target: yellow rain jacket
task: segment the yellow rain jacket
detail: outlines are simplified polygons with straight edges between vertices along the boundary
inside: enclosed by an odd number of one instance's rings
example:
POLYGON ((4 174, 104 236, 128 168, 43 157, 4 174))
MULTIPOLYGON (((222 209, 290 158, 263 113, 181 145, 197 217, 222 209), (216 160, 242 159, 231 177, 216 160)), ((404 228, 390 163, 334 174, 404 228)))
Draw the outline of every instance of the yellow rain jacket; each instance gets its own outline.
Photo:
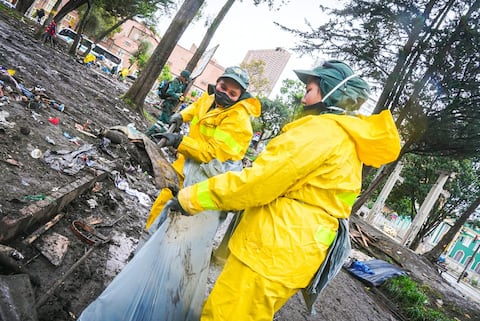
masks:
POLYGON ((230 160, 234 161, 243 159, 253 136, 253 132, 250 116, 259 117, 261 110, 261 105, 259 100, 253 97, 244 99, 227 108, 214 108, 210 109, 214 101, 214 95, 209 95, 205 93, 196 101, 180 112, 184 122, 190 122, 190 127, 188 136, 184 136, 182 141, 176 150, 180 153, 178 158, 173 165, 179 174, 183 177, 183 169, 185 158, 190 158, 200 163, 207 163, 213 159, 217 159, 223 162, 230 160))
POLYGON ((304 288, 311 279, 324 259, 328 249, 334 238, 338 227, 338 218, 348 218, 351 208, 361 188, 362 164, 378 167, 393 161, 398 157, 400 149, 400 139, 389 110, 380 114, 364 117, 329 114, 306 116, 285 126, 280 135, 272 140, 258 157, 251 168, 247 168, 240 172, 230 172, 216 176, 181 190, 178 195, 179 202, 187 212, 195 214, 208 209, 235 210, 244 210, 244 214, 229 243, 231 253, 249 267, 266 278, 278 282, 290 288, 304 288))
MULTIPOLYGON (((205 92, 199 99, 180 112, 184 122, 190 122, 190 127, 188 136, 184 136, 180 144, 177 149, 179 153, 178 159, 172 164, 180 178, 180 182, 183 183, 184 176, 183 169, 186 158, 190 158, 200 163, 207 163, 214 159, 224 162, 228 160, 239 161, 243 159, 253 136, 253 131, 251 123, 251 116, 256 117, 260 116, 261 110, 261 104, 258 99, 252 97, 241 100, 230 107, 226 108, 210 108, 214 102, 214 95, 209 95, 205 92)), ((158 216, 168 200, 173 196, 170 191, 162 190, 153 205, 145 227, 148 229, 158 216)))
POLYGON ((84 59, 84 63, 86 64, 91 62, 94 63, 96 59, 96 57, 91 53, 90 53, 86 55, 84 59))

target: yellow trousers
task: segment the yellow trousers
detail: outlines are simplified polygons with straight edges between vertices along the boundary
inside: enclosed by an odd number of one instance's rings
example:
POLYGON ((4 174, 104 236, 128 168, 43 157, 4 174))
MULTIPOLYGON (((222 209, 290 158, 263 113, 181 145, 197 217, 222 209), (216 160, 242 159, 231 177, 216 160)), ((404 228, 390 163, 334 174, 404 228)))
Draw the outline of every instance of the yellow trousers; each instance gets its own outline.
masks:
POLYGON ((230 255, 228 258, 224 268, 217 280, 212 291, 205 304, 202 312, 201 321, 272 321, 274 314, 300 289, 294 289, 288 288, 280 283, 269 280, 254 271, 237 259, 234 255, 230 255))

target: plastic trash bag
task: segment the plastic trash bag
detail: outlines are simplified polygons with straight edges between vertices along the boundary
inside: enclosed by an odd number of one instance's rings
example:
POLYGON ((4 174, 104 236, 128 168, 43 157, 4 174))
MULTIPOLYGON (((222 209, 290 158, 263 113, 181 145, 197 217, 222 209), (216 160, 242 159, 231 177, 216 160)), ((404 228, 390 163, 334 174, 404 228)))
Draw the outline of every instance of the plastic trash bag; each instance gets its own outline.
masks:
MULTIPOLYGON (((78 320, 83 321, 156 321, 160 320, 165 321, 199 320, 205 296, 208 271, 213 244, 213 240, 220 222, 220 211, 206 211, 191 217, 184 216, 169 210, 167 205, 148 231, 153 233, 136 253, 133 258, 96 300, 83 311, 78 320)), ((198 164, 191 161, 186 163, 185 168, 186 185, 203 180, 208 177, 233 169, 241 170, 241 161, 237 164, 223 164, 215 160, 207 164, 198 164)))

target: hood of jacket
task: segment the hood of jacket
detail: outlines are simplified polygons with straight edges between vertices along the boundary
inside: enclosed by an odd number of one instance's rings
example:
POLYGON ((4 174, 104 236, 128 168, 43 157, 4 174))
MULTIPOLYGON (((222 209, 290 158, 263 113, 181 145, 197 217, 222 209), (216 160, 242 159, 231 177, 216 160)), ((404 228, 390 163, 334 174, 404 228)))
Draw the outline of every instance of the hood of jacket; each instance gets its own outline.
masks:
POLYGON ((240 100, 230 107, 229 108, 240 106, 246 109, 250 116, 259 117, 261 113, 261 103, 258 99, 254 97, 249 94, 245 96, 245 94, 240 97, 240 100))
POLYGON ((399 155, 401 147, 399 134, 392 116, 389 110, 385 110, 378 114, 367 116, 353 116, 329 114, 324 114, 320 117, 325 117, 333 120, 346 131, 355 143, 358 156, 361 161, 366 165, 375 167, 379 167, 385 164, 395 161, 399 155))

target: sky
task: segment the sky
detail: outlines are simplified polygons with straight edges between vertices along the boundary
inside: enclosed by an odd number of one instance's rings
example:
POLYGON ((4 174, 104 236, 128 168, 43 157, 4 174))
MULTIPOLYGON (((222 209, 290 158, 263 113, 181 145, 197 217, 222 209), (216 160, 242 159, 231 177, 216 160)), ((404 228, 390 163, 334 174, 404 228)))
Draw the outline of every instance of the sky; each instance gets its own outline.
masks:
MULTIPOLYGON (((213 58, 224 67, 239 65, 243 60, 248 50, 273 49, 281 47, 292 53, 290 59, 275 87, 271 96, 277 93, 284 78, 297 79, 292 69, 308 69, 314 66, 315 59, 308 56, 301 57, 290 49, 295 45, 296 41, 293 35, 282 30, 273 23, 274 21, 289 27, 307 30, 305 19, 311 22, 313 26, 317 26, 326 21, 328 17, 319 9, 319 4, 326 1, 304 0, 292 0, 287 4, 275 11, 270 11, 265 3, 258 6, 253 5, 253 0, 245 0, 241 2, 237 0, 232 7, 218 28, 207 50, 218 44, 219 46, 213 58)), ((189 49, 192 44, 199 45, 207 28, 204 24, 204 19, 195 22, 188 27, 179 41, 179 45, 189 49)), ((224 4, 226 0, 207 0, 203 15, 211 17, 211 22, 224 4)), ((160 33, 164 33, 171 21, 165 18, 159 26, 160 33)), ((329 57, 322 57, 319 53, 318 59, 324 59, 329 57)))

